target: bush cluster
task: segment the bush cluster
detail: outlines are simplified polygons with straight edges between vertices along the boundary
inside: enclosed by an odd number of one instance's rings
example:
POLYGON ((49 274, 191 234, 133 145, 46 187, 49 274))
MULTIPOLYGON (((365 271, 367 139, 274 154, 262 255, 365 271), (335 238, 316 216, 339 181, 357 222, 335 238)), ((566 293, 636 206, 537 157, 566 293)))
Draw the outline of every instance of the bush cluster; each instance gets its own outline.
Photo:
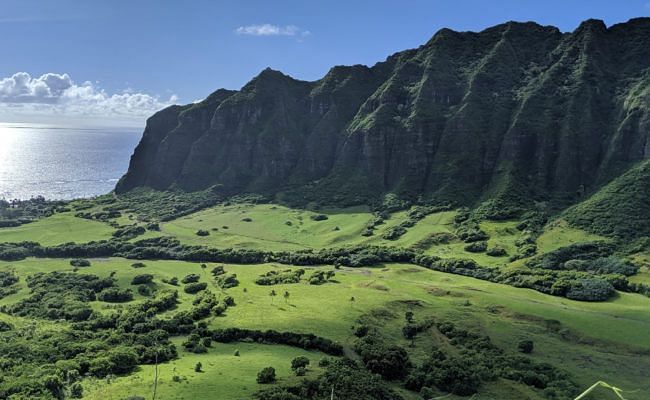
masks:
MULTIPOLYGON (((493 344, 489 337, 458 328, 453 323, 442 321, 436 324, 437 329, 449 339, 449 343, 457 349, 453 352, 446 352, 441 349, 434 348, 425 362, 412 369, 405 381, 405 386, 409 389, 417 391, 435 387, 440 390, 462 396, 468 396, 476 393, 482 383, 496 380, 500 378, 520 382, 538 389, 542 389, 545 396, 550 399, 574 398, 578 391, 576 385, 566 373, 548 364, 538 363, 524 356, 507 353, 493 344)), ((532 350, 532 342, 520 343, 522 350, 532 350)))
POLYGON ((313 272, 311 276, 309 277, 308 281, 310 285, 321 285, 325 283, 330 282, 335 275, 335 272, 331 270, 327 270, 329 271, 317 271, 313 272))
POLYGON ((145 227, 134 225, 131 225, 122 227, 113 232, 112 236, 124 240, 130 240, 135 238, 140 235, 144 234, 146 231, 145 227))
POLYGON ((328 339, 311 334, 287 332, 279 332, 272 330, 263 331, 237 328, 226 328, 211 331, 211 337, 213 341, 221 343, 228 343, 247 340, 251 340, 258 343, 277 344, 281 344, 301 348, 308 350, 317 350, 329 355, 338 356, 343 355, 343 350, 342 346, 328 339))
POLYGON ((259 285, 266 286, 281 284, 288 284, 299 283, 302 276, 305 272, 304 269, 288 269, 283 271, 271 270, 259 276, 254 282, 259 285))

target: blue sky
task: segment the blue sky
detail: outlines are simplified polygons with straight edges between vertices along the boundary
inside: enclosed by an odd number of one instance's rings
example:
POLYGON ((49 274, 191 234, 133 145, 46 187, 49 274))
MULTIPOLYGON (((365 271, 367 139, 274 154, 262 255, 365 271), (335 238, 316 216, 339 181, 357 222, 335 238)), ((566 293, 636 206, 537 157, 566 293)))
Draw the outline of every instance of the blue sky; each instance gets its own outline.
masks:
POLYGON ((583 20, 589 18, 603 19, 609 25, 637 17, 650 15, 650 0, 550 0, 540 1, 510 0, 495 2, 473 0, 329 1, 230 1, 112 0, 108 1, 32 0, 2 0, 0 11, 0 45, 2 57, 0 74, 0 122, 49 119, 43 117, 65 97, 67 108, 63 111, 85 121, 114 121, 142 125, 145 114, 172 102, 187 103, 204 97, 218 87, 238 89, 267 65, 301 79, 313 80, 323 76, 331 66, 341 64, 373 64, 400 50, 415 47, 427 41, 437 30, 446 27, 456 30, 479 30, 508 20, 533 21, 571 31, 583 20))

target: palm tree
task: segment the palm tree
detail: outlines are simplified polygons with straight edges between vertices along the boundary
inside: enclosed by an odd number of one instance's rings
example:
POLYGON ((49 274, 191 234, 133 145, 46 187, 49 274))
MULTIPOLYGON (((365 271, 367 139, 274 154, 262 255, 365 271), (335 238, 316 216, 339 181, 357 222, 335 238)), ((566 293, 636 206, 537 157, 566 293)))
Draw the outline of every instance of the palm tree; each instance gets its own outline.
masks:
POLYGON ((271 298, 271 304, 273 304, 273 301, 274 297, 278 294, 274 291, 276 290, 271 290, 271 293, 270 291, 269 295, 271 298))
POLYGON ((289 303, 288 302, 290 296, 290 293, 287 291, 285 291, 283 296, 285 300, 285 303, 289 303))

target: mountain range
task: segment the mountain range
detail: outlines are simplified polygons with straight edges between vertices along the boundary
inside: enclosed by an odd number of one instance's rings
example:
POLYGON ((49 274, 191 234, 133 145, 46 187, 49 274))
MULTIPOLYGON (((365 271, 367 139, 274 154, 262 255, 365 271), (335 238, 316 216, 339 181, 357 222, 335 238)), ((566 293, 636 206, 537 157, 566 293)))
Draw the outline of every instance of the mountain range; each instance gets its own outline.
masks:
MULTIPOLYGON (((650 18, 640 18, 608 27, 600 20, 586 20, 572 33, 534 23, 509 22, 478 32, 458 32, 443 28, 421 47, 399 52, 372 66, 335 66, 321 79, 309 83, 267 68, 238 91, 219 89, 201 102, 166 108, 149 118, 141 141, 131 159, 129 170, 116 187, 117 194, 139 187, 193 191, 210 188, 225 194, 262 193, 290 203, 357 204, 384 200, 387 195, 410 201, 445 202, 481 208, 490 217, 505 218, 535 207, 558 211, 592 198, 619 196, 615 200, 648 211, 650 140, 650 18), (633 174, 637 195, 625 195, 630 185, 616 184, 617 179, 629 179, 633 174)), ((573 209, 575 222, 585 217, 573 209)))

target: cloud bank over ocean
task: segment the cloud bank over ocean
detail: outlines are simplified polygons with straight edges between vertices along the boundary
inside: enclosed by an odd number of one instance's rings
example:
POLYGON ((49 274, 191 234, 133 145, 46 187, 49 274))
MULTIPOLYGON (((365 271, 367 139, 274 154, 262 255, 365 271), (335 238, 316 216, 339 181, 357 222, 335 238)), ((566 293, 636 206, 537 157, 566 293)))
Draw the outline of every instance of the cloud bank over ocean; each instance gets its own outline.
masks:
POLYGON ((21 119, 28 118, 33 121, 46 123, 52 121, 60 122, 63 117, 71 123, 83 123, 88 124, 99 123, 103 125, 142 126, 146 118, 155 112, 176 102, 178 97, 172 95, 167 100, 145 93, 128 90, 117 93, 108 93, 97 84, 89 81, 77 83, 67 74, 48 73, 34 78, 28 72, 18 72, 9 77, 0 79, 0 122, 21 122, 21 119))

